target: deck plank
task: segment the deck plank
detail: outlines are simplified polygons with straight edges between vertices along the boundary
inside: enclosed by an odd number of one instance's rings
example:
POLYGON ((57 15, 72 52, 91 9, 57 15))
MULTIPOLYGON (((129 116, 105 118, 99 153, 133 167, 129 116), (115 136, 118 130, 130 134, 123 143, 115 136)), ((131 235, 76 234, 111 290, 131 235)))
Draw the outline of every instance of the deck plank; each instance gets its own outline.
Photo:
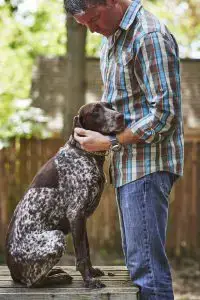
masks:
POLYGON ((122 266, 97 266, 105 272, 105 275, 100 278, 101 281, 106 284, 106 287, 101 289, 87 289, 83 287, 83 282, 79 272, 75 270, 75 266, 60 266, 65 270, 73 277, 73 282, 69 285, 55 285, 50 287, 40 288, 28 288, 20 284, 14 283, 11 278, 10 273, 7 266, 0 266, 0 300, 65 300, 109 300, 137 300, 138 288, 133 285, 129 277, 126 267, 122 266), (115 276, 109 276, 108 273, 113 273, 115 276))

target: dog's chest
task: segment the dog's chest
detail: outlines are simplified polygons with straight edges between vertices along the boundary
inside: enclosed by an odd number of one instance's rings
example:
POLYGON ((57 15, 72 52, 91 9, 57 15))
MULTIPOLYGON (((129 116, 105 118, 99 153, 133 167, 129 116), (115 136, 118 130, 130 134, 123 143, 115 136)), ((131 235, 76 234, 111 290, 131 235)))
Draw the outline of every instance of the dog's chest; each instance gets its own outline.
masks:
POLYGON ((59 190, 63 192, 66 201, 68 206, 68 213, 76 215, 78 211, 84 210, 88 215, 92 213, 98 204, 103 189, 104 181, 105 181, 102 167, 99 167, 94 157, 89 157, 84 155, 80 155, 79 151, 73 148, 61 149, 55 159, 56 166, 59 176, 59 190))
POLYGON ((102 169, 98 165, 96 161, 93 157, 84 156, 80 156, 79 152, 77 152, 75 148, 70 148, 66 151, 65 149, 61 149, 56 157, 55 161, 57 169, 59 176, 59 186, 60 190, 64 190, 72 188, 72 189, 76 189, 80 188, 85 185, 85 186, 89 186, 94 184, 98 182, 102 176, 102 169))

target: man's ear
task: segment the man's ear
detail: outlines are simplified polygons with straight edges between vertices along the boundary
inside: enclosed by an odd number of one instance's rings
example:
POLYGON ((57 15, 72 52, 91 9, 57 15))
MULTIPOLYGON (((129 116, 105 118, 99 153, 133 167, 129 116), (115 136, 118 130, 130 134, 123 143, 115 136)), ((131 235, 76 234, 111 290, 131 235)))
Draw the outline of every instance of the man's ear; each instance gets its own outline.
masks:
POLYGON ((107 7, 108 7, 112 8, 114 4, 115 5, 118 1, 119 0, 107 0, 106 3, 107 7))

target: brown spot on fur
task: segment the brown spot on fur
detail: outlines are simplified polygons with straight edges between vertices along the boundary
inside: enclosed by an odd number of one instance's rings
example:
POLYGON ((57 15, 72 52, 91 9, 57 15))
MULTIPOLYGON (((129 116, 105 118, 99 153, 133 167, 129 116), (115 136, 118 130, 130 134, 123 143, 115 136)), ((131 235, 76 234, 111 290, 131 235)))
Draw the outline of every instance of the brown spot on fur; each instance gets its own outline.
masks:
POLYGON ((51 158, 40 170, 36 175, 33 180, 30 186, 30 188, 37 188, 42 187, 57 188, 58 186, 58 173, 55 165, 54 158, 51 158))

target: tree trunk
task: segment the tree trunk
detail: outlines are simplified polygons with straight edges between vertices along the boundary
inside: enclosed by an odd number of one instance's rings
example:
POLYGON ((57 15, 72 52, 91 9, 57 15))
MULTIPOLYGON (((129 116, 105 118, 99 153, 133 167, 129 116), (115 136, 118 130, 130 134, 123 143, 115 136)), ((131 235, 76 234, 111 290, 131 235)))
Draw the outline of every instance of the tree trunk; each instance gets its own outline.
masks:
POLYGON ((79 109, 85 102, 85 86, 86 88, 85 79, 85 47, 87 30, 86 27, 80 25, 76 23, 72 16, 67 16, 67 71, 66 69, 67 74, 66 78, 67 90, 67 96, 65 102, 64 117, 63 136, 67 139, 70 135, 72 130, 73 120, 74 116, 78 114, 77 113, 79 109))

